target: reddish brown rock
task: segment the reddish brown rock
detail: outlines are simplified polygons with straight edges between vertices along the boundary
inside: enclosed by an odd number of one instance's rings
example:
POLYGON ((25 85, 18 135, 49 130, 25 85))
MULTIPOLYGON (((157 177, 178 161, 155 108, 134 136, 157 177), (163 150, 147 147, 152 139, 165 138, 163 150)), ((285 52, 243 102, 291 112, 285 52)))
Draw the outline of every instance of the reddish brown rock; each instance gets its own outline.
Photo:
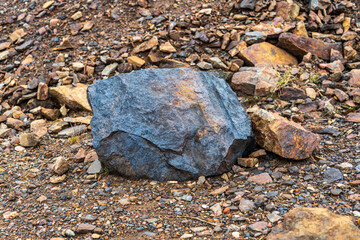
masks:
POLYGON ((94 151, 90 151, 86 156, 84 160, 87 164, 87 162, 92 162, 98 159, 98 157, 97 153, 93 150, 94 151))
POLYGON ((283 223, 274 228, 271 233, 267 237, 268 240, 278 240, 301 239, 307 240, 314 239, 339 240, 345 240, 360 239, 360 231, 353 223, 350 217, 346 216, 338 215, 331 213, 328 209, 322 208, 306 208, 300 207, 292 210, 284 215, 284 219, 283 223))
POLYGON ((272 183, 272 179, 270 175, 267 173, 260 173, 262 174, 258 174, 250 177, 248 179, 249 182, 262 185, 265 184, 272 183))
POLYGON ((262 22, 258 24, 251 28, 252 31, 257 31, 262 32, 265 36, 270 37, 278 37, 283 31, 282 29, 275 26, 271 24, 267 24, 262 22))
POLYGON ((299 160, 309 158, 321 139, 318 135, 311 132, 305 129, 300 125, 296 123, 288 121, 288 120, 276 114, 260 109, 252 115, 252 127, 257 144, 267 150, 275 153, 282 157, 290 159, 299 160))
POLYGON ((31 121, 30 128, 31 132, 32 132, 39 138, 40 138, 46 135, 47 133, 46 120, 42 119, 38 120, 36 120, 32 122, 31 121))
POLYGON ((81 148, 79 150, 74 157, 77 162, 83 161, 88 153, 85 149, 81 148))
POLYGON ((51 109, 45 108, 41 108, 41 115, 45 117, 46 119, 51 120, 53 121, 58 119, 60 115, 60 111, 57 109, 51 109))
POLYGON ((7 120, 7 116, 5 115, 1 115, 0 118, 0 123, 3 122, 5 122, 7 120))
POLYGON ((55 162, 52 169, 55 173, 59 175, 63 175, 65 173, 69 170, 70 166, 67 159, 63 157, 59 156, 61 157, 54 158, 55 162))
POLYGON ((84 223, 82 223, 78 225, 75 231, 78 233, 88 233, 93 231, 96 227, 95 225, 84 223))
POLYGON ((303 90, 298 88, 286 87, 285 87, 281 89, 281 92, 280 99, 283 100, 287 101, 301 99, 306 99, 307 97, 307 96, 303 90))
POLYGON ((349 97, 346 93, 339 89, 336 89, 335 88, 334 93, 337 99, 341 102, 345 101, 349 99, 349 97))
POLYGON ((326 43, 320 40, 299 36, 289 33, 282 33, 279 38, 279 47, 285 49, 301 60, 308 52, 316 56, 325 60, 330 60, 330 52, 332 48, 342 53, 342 48, 341 44, 335 43, 326 43))
POLYGON ((283 19, 287 21, 290 20, 295 20, 296 18, 299 14, 300 7, 297 5, 296 4, 285 1, 281 1, 277 3, 276 8, 276 13, 278 17, 282 17, 283 19))
POLYGON ((331 72, 332 73, 343 72, 345 68, 344 67, 341 61, 342 60, 336 60, 336 61, 329 63, 323 63, 319 64, 320 69, 321 68, 325 68, 331 72))
POLYGON ((270 66, 275 67, 278 65, 297 65, 298 63, 296 58, 284 50, 266 42, 261 42, 263 43, 254 44, 244 50, 240 51, 239 55, 243 58, 246 63, 251 66, 270 66))
POLYGON ((347 116, 346 121, 351 122, 353 122, 360 123, 360 113, 351 113, 347 116))
POLYGON ((253 96, 264 96, 272 93, 276 86, 278 82, 278 75, 276 71, 272 68, 267 67, 263 68, 251 67, 243 67, 245 68, 240 68, 239 72, 235 73, 232 78, 231 82, 231 86, 234 91, 237 91, 243 94, 253 96))
POLYGON ((349 74, 350 74, 351 77, 349 81, 349 85, 356 87, 360 87, 360 69, 355 69, 351 70, 349 74))
POLYGON ((48 99, 48 85, 45 83, 40 82, 38 86, 37 97, 38 100, 44 100, 48 99))
POLYGON ((1 51, 10 47, 11 43, 12 42, 2 42, 4 43, 0 43, 0 51, 1 51))
POLYGON ((162 59, 159 67, 162 68, 188 68, 191 66, 188 64, 177 60, 171 59, 162 59))
POLYGON ((360 184, 360 180, 357 180, 349 182, 350 185, 353 186, 359 186, 360 184))
POLYGON ((19 130, 23 127, 24 123, 20 120, 12 118, 7 118, 6 123, 7 126, 15 129, 19 130))
POLYGON ((261 222, 256 222, 250 225, 249 224, 249 229, 253 230, 254 231, 262 232, 267 230, 267 224, 268 226, 267 222, 263 221, 259 221, 261 222))
POLYGON ((39 144, 39 140, 35 134, 31 133, 22 133, 19 137, 20 141, 20 145, 24 147, 34 147, 39 144))
POLYGON ((144 42, 137 46, 133 49, 132 54, 135 54, 141 52, 147 51, 158 45, 158 38, 156 37, 154 37, 149 40, 145 42, 144 42))
MULTIPOLYGON (((350 94, 351 97, 352 95, 354 103, 360 104, 360 89, 358 88, 356 89, 354 89, 350 94)), ((0 121, 1 123, 1 119, 0 121)))

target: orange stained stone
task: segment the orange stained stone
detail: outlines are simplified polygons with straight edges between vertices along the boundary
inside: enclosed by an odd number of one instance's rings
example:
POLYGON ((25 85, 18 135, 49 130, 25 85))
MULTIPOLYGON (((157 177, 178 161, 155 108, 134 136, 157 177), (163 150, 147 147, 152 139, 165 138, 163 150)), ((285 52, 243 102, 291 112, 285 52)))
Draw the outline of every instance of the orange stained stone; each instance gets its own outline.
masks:
POLYGON ((248 65, 255 66, 269 66, 274 67, 278 65, 296 65, 299 63, 295 57, 284 50, 266 42, 255 44, 241 51, 239 55, 241 56, 248 65))

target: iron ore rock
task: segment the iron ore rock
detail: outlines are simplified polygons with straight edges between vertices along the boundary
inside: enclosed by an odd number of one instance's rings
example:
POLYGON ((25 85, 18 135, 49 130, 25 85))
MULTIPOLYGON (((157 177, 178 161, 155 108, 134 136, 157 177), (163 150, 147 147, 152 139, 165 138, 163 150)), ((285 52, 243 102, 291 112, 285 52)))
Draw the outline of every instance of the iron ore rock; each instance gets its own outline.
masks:
POLYGON ((94 114, 91 123, 94 147, 104 167, 123 176, 135 179, 146 178, 163 181, 170 180, 185 180, 192 179, 202 176, 208 176, 221 174, 230 169, 239 157, 253 145, 253 137, 251 131, 250 121, 245 111, 239 102, 235 94, 223 79, 217 78, 215 74, 195 71, 185 68, 178 69, 148 69, 117 75, 111 78, 96 82, 88 87, 88 98, 94 114))
POLYGON ((265 149, 274 153, 275 153, 284 158, 296 160, 302 160, 310 157, 320 141, 320 136, 309 131, 304 128, 299 124, 290 121, 274 113, 269 112, 262 109, 260 109, 253 113, 251 121, 252 121, 252 128, 254 132, 256 143, 265 149))

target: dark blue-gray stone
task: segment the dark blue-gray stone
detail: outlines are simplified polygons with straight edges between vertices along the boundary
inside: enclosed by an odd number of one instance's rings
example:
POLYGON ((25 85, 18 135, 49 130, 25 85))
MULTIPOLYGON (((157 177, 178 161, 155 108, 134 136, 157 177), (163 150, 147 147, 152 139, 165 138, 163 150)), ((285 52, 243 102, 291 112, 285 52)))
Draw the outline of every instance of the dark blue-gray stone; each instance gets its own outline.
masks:
POLYGON ((234 93, 224 80, 211 73, 196 71, 185 68, 178 69, 148 69, 121 74, 108 79, 97 81, 88 87, 88 99, 93 111, 91 126, 93 137, 93 145, 104 167, 123 176, 135 179, 146 178, 163 181, 168 180, 184 180, 193 179, 203 176, 218 175, 230 170, 237 158, 241 157, 246 150, 253 145, 253 137, 251 131, 250 122, 246 113, 234 93))
POLYGON ((340 170, 336 168, 330 168, 324 172, 324 176, 323 180, 326 182, 330 182, 328 183, 334 182, 340 180, 344 179, 343 178, 343 176, 340 170))

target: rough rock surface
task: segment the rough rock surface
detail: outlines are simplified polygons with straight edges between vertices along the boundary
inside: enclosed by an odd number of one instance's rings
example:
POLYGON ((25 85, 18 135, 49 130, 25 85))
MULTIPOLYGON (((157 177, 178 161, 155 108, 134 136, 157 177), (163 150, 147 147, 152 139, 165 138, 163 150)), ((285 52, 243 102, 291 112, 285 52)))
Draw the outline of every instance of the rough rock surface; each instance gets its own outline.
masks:
POLYGON ((231 86, 234 90, 246 95, 257 96, 265 96, 273 92, 273 91, 277 85, 278 81, 278 75, 276 71, 272 68, 266 67, 262 68, 252 67, 242 67, 239 71, 233 75, 231 82, 231 86))
POLYGON ((311 132, 305 129, 300 125, 296 123, 288 121, 288 120, 276 114, 260 109, 253 114, 252 119, 252 126, 257 144, 269 151, 273 152, 284 158, 299 160, 309 158, 321 139, 318 135, 311 132))
POLYGON ((22 133, 19 138, 20 140, 20 145, 24 147, 36 147, 34 146, 38 145, 39 141, 35 134, 31 133, 22 133))
POLYGON ((70 85, 55 87, 51 87, 49 90, 52 97, 56 98, 59 102, 64 103, 70 108, 91 111, 91 109, 87 99, 86 91, 87 87, 86 85, 79 83, 78 83, 76 87, 70 85))
POLYGON ((333 214, 328 209, 322 208, 307 208, 299 207, 292 210, 284 215, 284 222, 278 226, 274 228, 267 238, 269 240, 283 240, 302 239, 306 240, 315 239, 338 240, 347 240, 360 239, 360 231, 353 223, 349 217, 333 214))
POLYGON ((298 36, 294 34, 288 33, 282 33, 279 38, 279 46, 284 49, 291 53, 300 59, 309 52, 314 55, 325 60, 330 60, 330 54, 331 48, 341 52, 342 51, 341 44, 333 43, 326 43, 320 40, 316 39, 298 36))
POLYGON ((266 42, 261 42, 263 43, 254 44, 240 52, 240 55, 244 60, 247 64, 254 66, 268 66, 275 67, 279 65, 297 65, 298 63, 297 59, 286 51, 271 44, 266 42))
POLYGON ((360 70, 358 69, 354 69, 349 72, 350 76, 349 83, 349 85, 356 87, 360 87, 360 70))
POLYGON ((188 69, 147 69, 127 74, 120 74, 112 78, 96 82, 88 88, 88 97, 94 113, 91 124, 93 136, 93 144, 98 154, 100 161, 110 170, 131 178, 148 178, 160 180, 182 180, 220 174, 230 169, 235 162, 252 143, 252 137, 250 123, 244 110, 238 101, 235 94, 223 79, 218 78, 210 73, 198 72, 188 69))

